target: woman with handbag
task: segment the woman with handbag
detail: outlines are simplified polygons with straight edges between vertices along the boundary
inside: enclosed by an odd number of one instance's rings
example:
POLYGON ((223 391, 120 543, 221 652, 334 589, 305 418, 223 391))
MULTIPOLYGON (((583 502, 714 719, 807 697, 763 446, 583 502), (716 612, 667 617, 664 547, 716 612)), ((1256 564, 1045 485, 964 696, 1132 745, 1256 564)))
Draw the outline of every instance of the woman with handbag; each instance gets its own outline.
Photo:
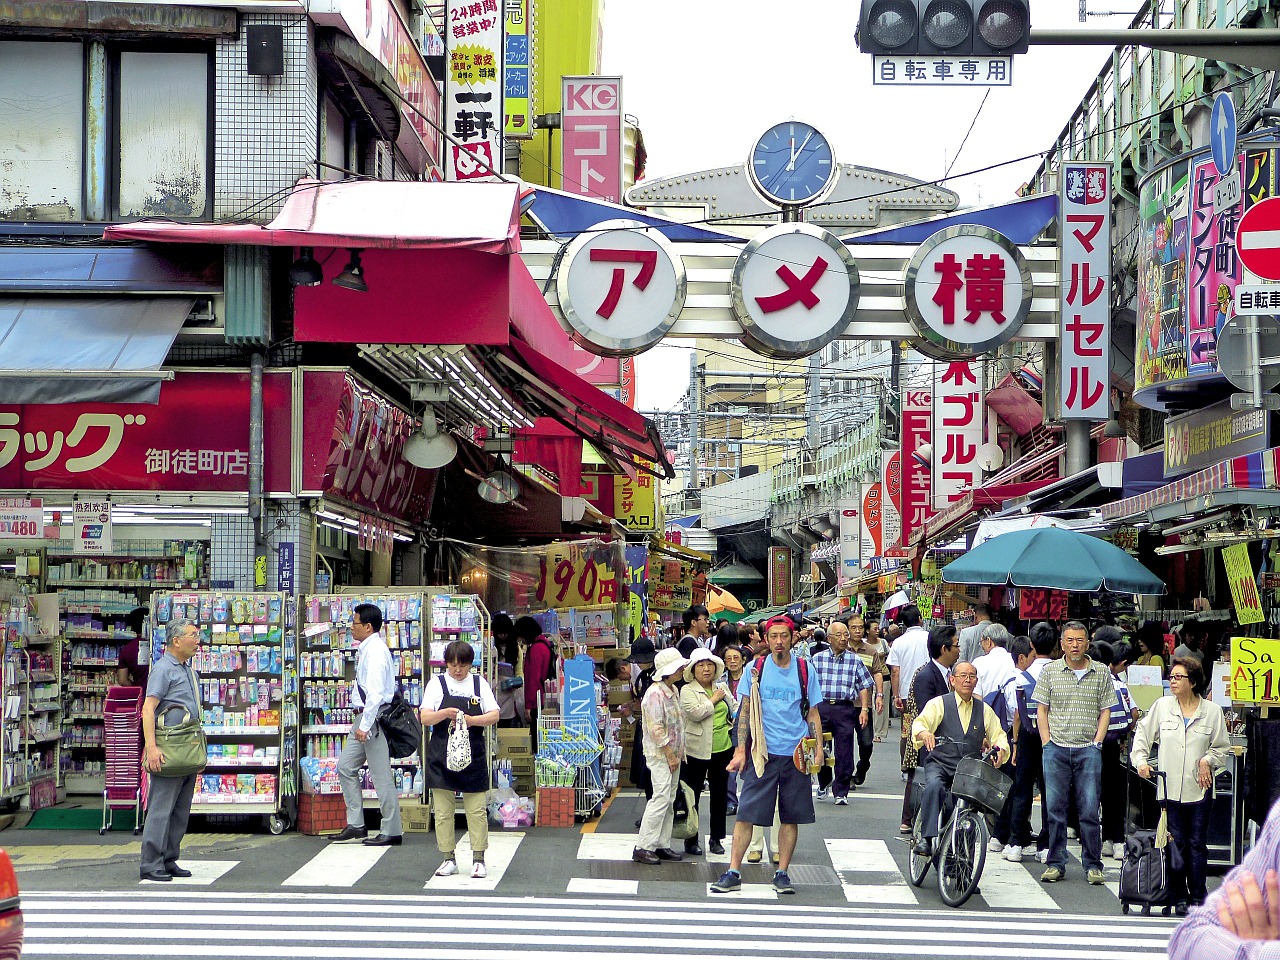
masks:
POLYGON ((656 866, 662 861, 679 861, 684 858, 670 848, 674 815, 673 806, 679 782, 678 776, 684 755, 684 721, 675 684, 687 663, 676 648, 667 648, 657 652, 654 664, 653 682, 644 695, 642 706, 643 748, 651 776, 653 793, 644 810, 637 844, 633 851, 633 861, 656 866))
MULTIPOLYGON (((703 648, 694 650, 684 671, 685 683, 680 692, 680 705, 684 716, 686 757, 680 777, 692 790, 694 809, 699 804, 704 780, 709 784, 709 809, 710 849, 713 854, 724 855, 722 842, 726 834, 728 765, 733 753, 730 729, 735 711, 733 697, 724 681, 725 667, 722 659, 703 648)), ((698 835, 685 840, 685 853, 696 856, 703 854, 698 835)))
MULTIPOLYGON (((1176 892, 1184 879, 1190 904, 1202 904, 1206 897, 1207 846, 1206 837, 1212 802, 1211 788, 1217 772, 1223 768, 1230 744, 1222 708, 1204 697, 1207 687, 1203 666, 1197 657, 1174 658, 1168 675, 1172 694, 1158 699, 1147 714, 1137 723, 1130 759, 1140 776, 1149 779, 1154 771, 1149 761, 1151 746, 1159 742, 1158 767, 1166 775, 1168 832, 1182 855, 1184 869, 1174 881, 1176 892)), ((1178 914, 1186 914, 1187 900, 1177 902, 1178 914)))
POLYGON ((173 877, 191 877, 191 872, 180 867, 177 862, 190 813, 197 775, 205 766, 206 754, 198 680, 189 662, 199 649, 200 628, 191 620, 176 620, 167 626, 165 651, 150 670, 141 714, 144 743, 143 766, 151 776, 146 820, 144 824, 140 868, 141 879, 158 882, 171 881, 173 877))
POLYGON ((498 722, 500 709, 489 683, 478 674, 473 674, 474 650, 468 642, 454 640, 445 649, 446 670, 426 684, 419 714, 422 723, 432 728, 424 763, 426 786, 430 789, 437 844, 444 859, 434 875, 445 878, 458 872, 455 851, 455 792, 462 792, 473 862, 471 877, 479 880, 487 876, 484 859, 488 838, 488 818, 486 802, 490 779, 483 729, 498 722))

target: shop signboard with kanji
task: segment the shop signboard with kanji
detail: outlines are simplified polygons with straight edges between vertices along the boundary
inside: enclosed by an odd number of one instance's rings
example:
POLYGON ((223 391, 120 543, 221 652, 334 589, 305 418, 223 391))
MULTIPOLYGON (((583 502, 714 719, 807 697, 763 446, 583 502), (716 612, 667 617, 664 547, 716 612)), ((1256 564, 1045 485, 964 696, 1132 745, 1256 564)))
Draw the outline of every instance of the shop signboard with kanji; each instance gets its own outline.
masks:
POLYGON ((869 566, 873 557, 881 556, 883 552, 884 508, 884 483, 878 481, 860 484, 861 498, 858 513, 860 542, 859 546, 858 569, 846 572, 847 579, 856 579, 861 569, 869 566))
POLYGON ((621 77, 567 76, 562 78, 562 136, 561 185, 564 192, 614 203, 622 203, 623 181, 623 125, 621 77))
POLYGON ((1204 408, 1168 418, 1164 426, 1164 474, 1166 478, 1184 475, 1251 452, 1267 449, 1270 445, 1270 415, 1265 409, 1233 410, 1228 399, 1204 408))
POLYGON ((534 136, 531 105, 534 101, 532 61, 533 32, 530 21, 532 0, 503 0, 505 28, 504 39, 504 134, 507 138, 528 139, 534 136))
POLYGON ((782 546, 769 547, 768 562, 769 606, 784 606, 793 600, 793 564, 791 548, 782 546))
POLYGON ((1135 371, 1135 390, 1185 378, 1187 374, 1186 319, 1184 313, 1188 227, 1186 197, 1190 185, 1186 165, 1166 167, 1141 185, 1139 196, 1139 234, 1137 327, 1137 359, 1135 371))
POLYGON ((629 531, 639 533, 660 531, 663 526, 660 498, 653 475, 641 469, 634 478, 628 475, 614 476, 614 507, 612 515, 629 531))
POLYGON ((617 604, 622 598, 621 583, 611 550, 597 548, 594 541, 588 541, 583 545, 568 543, 555 543, 543 548, 538 557, 537 582, 534 595, 534 605, 542 605, 559 609, 604 604, 617 604))
POLYGON ((907 317, 922 341, 915 345, 927 355, 941 359, 965 359, 993 350, 1016 336, 1030 312, 1033 289, 1030 267, 1017 246, 994 229, 976 225, 959 225, 945 228, 930 236, 916 249, 905 270, 905 304, 907 317))
POLYGON ((904 391, 900 437, 901 446, 900 501, 900 545, 906 545, 915 529, 922 526, 934 511, 932 493, 933 395, 930 389, 909 388, 904 391))
POLYGON ((1066 591, 1060 590, 1032 588, 1019 589, 1019 615, 1021 619, 1038 622, 1045 621, 1060 623, 1066 620, 1068 615, 1068 595, 1066 591))
POLYGON ((755 351, 778 359, 793 359, 811 355, 837 338, 852 320, 859 301, 860 280, 857 266, 847 246, 826 230, 803 223, 782 223, 764 230, 746 245, 734 266, 731 284, 731 307, 743 330, 742 341, 755 351))
POLYGON ((42 539, 44 535, 44 515, 42 498, 8 497, 0 497, 0 539, 42 539))
POLYGON ((982 459, 978 452, 985 439, 982 364, 958 360, 933 365, 935 378, 932 455, 932 502, 935 509, 940 509, 982 484, 982 459))
POLYGON ((910 56, 877 55, 872 57, 873 85, 964 88, 981 87, 1005 87, 1012 86, 1013 56, 975 56, 967 57, 914 55, 910 56))
POLYGON ((1111 225, 1112 169, 1108 163, 1063 163, 1060 173, 1062 180, 1059 231, 1061 252, 1060 353, 1061 379, 1059 412, 1062 419, 1108 420, 1110 414, 1111 268, 1111 225))
POLYGON ((1215 210, 1215 194, 1221 178, 1212 159, 1194 163, 1189 194, 1189 225, 1187 275, 1187 328, 1188 374, 1192 376, 1217 372, 1217 339, 1231 312, 1235 289, 1242 279, 1241 264, 1235 248, 1236 232, 1241 220, 1242 207, 1239 201, 1221 210, 1215 210))
POLYGON ((73 538, 72 553, 78 555, 109 555, 113 550, 112 515, 111 504, 109 500, 84 499, 73 502, 73 538))
POLYGON ((684 306, 687 287, 683 260, 664 235, 631 220, 599 223, 570 243, 557 277, 557 300, 573 341, 595 354, 610 356, 631 356, 655 346, 671 329, 684 306))
POLYGON ((880 476, 881 488, 881 518, 882 538, 880 554, 886 553, 891 548, 901 544, 902 491, 902 455, 900 449, 891 451, 882 451, 880 476))
POLYGON ((503 89, 504 45, 504 17, 500 0, 448 0, 445 37, 447 66, 445 108, 445 128, 452 138, 447 147, 446 178, 450 180, 495 180, 503 165, 502 135, 504 124, 503 89))

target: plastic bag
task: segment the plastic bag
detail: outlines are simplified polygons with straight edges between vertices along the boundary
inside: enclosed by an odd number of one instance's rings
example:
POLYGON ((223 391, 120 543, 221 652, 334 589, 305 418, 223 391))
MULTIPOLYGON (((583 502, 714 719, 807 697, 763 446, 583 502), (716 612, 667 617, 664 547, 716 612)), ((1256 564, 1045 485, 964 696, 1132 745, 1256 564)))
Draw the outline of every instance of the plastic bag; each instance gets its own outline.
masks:
POLYGON ((458 715, 451 725, 447 744, 446 765, 448 770, 454 772, 460 772, 470 766, 472 759, 470 735, 462 715, 458 715))

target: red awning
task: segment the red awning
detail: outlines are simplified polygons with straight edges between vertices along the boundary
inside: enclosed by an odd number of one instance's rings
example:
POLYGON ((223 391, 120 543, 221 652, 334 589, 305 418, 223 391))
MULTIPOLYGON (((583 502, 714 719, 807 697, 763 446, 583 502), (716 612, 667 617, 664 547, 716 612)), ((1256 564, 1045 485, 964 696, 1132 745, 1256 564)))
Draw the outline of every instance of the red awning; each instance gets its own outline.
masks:
POLYGON ((975 513, 986 508, 1000 508, 1006 502, 1029 494, 1056 481, 1051 478, 1029 482, 991 485, 968 491, 960 498, 928 519, 923 526, 913 531, 912 546, 922 544, 927 547, 939 542, 950 540, 975 513))
POLYGON ((509 383, 543 415, 553 418, 624 461, 639 460, 643 469, 668 478, 674 476, 656 427, 646 418, 532 348, 513 333, 510 344, 488 350, 491 371, 509 383))
POLYGON ((298 181, 277 217, 267 226, 241 223, 178 223, 167 221, 142 221, 111 226, 105 230, 105 239, 162 242, 268 246, 418 249, 468 249, 495 254, 510 254, 519 252, 519 183, 480 183, 388 181, 349 181, 329 183, 304 178, 298 181))

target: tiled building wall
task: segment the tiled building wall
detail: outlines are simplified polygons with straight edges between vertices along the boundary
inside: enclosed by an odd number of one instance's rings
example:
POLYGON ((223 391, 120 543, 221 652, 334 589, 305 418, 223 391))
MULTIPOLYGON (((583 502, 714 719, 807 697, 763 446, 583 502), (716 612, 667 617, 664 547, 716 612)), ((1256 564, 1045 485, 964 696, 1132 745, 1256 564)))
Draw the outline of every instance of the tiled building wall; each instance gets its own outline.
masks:
POLYGON ((314 174, 318 153, 318 76, 314 45, 314 28, 306 16, 241 13, 239 39, 218 44, 216 58, 215 145, 215 218, 249 218, 257 222, 268 222, 280 208, 285 192, 300 177, 314 174), (249 24, 278 24, 284 27, 284 75, 280 77, 250 76, 247 72, 245 30, 249 24))
MULTIPOLYGON (((303 593, 311 591, 311 574, 313 562, 312 514, 298 501, 268 501, 264 525, 268 545, 266 590, 271 591, 279 590, 279 547, 284 543, 294 544, 293 593, 303 593)), ((254 589, 254 553, 253 526, 248 516, 213 516, 210 557, 212 582, 226 589, 249 591, 254 589)))

